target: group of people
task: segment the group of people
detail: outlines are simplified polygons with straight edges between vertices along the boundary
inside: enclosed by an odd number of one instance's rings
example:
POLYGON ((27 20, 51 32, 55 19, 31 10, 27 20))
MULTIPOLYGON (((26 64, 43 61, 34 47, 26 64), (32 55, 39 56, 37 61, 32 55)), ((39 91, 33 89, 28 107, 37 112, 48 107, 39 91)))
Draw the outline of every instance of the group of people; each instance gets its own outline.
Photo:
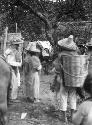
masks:
MULTIPOLYGON (((55 92, 55 96, 56 108, 61 111, 62 111, 64 118, 65 124, 67 124, 68 123, 67 118, 67 101, 69 96, 69 98, 71 111, 72 121, 74 124, 75 125, 91 125, 92 123, 92 107, 91 109, 92 101, 92 75, 90 74, 88 74, 85 80, 83 88, 89 94, 90 98, 85 101, 80 105, 78 111, 77 108, 77 89, 76 87, 68 86, 65 85, 64 78, 63 68, 62 59, 63 55, 71 55, 71 56, 80 54, 79 53, 79 50, 77 46, 73 40, 73 35, 70 35, 69 37, 62 40, 58 41, 58 44, 61 48, 61 52, 58 54, 58 58, 53 62, 54 67, 52 71, 53 72, 55 72, 56 76, 56 80, 55 82, 60 84, 59 89, 59 90, 55 92)), ((19 42, 12 42, 10 46, 5 52, 5 57, 8 63, 11 65, 12 69, 12 84, 11 99, 15 100, 17 98, 18 88, 19 84, 20 86, 20 79, 19 66, 20 68, 23 63, 24 75, 25 87, 26 99, 30 102, 39 102, 40 100, 39 96, 40 82, 40 76, 42 67, 41 64, 39 57, 40 51, 37 47, 35 43, 31 43, 33 44, 28 48, 26 48, 27 54, 23 62, 22 63, 22 58, 18 51, 19 42)), ((56 85, 57 87, 57 84, 56 85)))
MULTIPOLYGON (((78 94, 77 92, 78 90, 81 91, 79 95, 81 94, 83 97, 82 93, 81 88, 76 88, 78 87, 69 86, 65 85, 68 83, 65 84, 64 76, 63 63, 63 59, 62 57, 66 55, 68 56, 79 55, 80 53, 80 51, 74 41, 73 35, 71 35, 67 38, 63 39, 59 41, 58 40, 58 44, 61 48, 61 50, 59 54, 58 53, 58 58, 55 60, 53 64, 54 66, 53 70, 56 74, 54 86, 56 86, 55 98, 56 100, 56 107, 58 111, 58 109, 63 113, 65 124, 68 124, 67 115, 68 100, 69 99, 70 106, 71 112, 71 119, 72 117, 71 121, 75 124, 73 125, 91 125, 92 123, 92 106, 91 108, 92 102, 91 100, 92 96, 92 74, 90 73, 89 72, 84 82, 84 86, 82 88, 84 88, 84 90, 88 93, 90 98, 83 102, 79 107, 79 109, 77 109, 77 94, 78 94), (57 89, 57 85, 59 86, 57 89)), ((90 53, 89 56, 90 57, 91 57, 90 53)), ((91 46, 89 45, 88 45, 89 47, 91 46)), ((92 44, 91 45, 92 47, 92 44)))
POLYGON ((26 99, 31 102, 35 102, 33 101, 39 102, 39 94, 40 78, 40 72, 42 67, 40 61, 39 56, 40 52, 39 48, 38 50, 35 43, 30 44, 32 45, 31 46, 26 48, 27 54, 25 58, 22 63, 22 56, 20 52, 19 51, 19 44, 23 44, 22 42, 16 41, 18 42, 14 41, 12 41, 11 40, 10 45, 6 50, 4 54, 5 57, 7 62, 8 62, 11 67, 12 76, 11 85, 11 90, 10 97, 13 102, 17 100, 18 96, 18 88, 20 85, 20 73, 19 66, 20 68, 23 64, 23 70, 24 74, 23 74, 25 86, 26 99))

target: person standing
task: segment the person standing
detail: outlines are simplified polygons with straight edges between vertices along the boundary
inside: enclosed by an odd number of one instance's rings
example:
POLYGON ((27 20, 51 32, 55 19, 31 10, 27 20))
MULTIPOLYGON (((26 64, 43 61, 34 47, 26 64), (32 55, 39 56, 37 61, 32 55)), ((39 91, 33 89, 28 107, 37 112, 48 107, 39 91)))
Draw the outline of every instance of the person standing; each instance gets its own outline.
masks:
POLYGON ((6 59, 7 63, 8 62, 12 69, 12 73, 11 88, 11 93, 10 97, 13 101, 17 99, 18 89, 19 84, 20 86, 20 76, 19 67, 21 67, 22 63, 22 58, 18 50, 19 44, 23 43, 22 42, 10 41, 10 44, 9 48, 7 48, 4 55, 6 59))
POLYGON ((65 85, 64 80, 64 75, 63 68, 62 59, 64 58, 61 58, 65 55, 70 56, 74 55, 78 55, 78 51, 79 51, 77 46, 76 45, 73 40, 73 35, 70 35, 69 37, 59 41, 58 42, 59 47, 60 45, 61 51, 58 55, 58 57, 55 61, 54 63, 55 69, 56 75, 57 73, 56 81, 57 81, 56 85, 57 87, 57 83, 61 85, 58 85, 60 88, 56 93, 55 97, 56 103, 57 108, 63 113, 65 123, 66 125, 68 121, 67 120, 67 114, 66 116, 67 109, 67 104, 68 106, 67 102, 69 97, 70 106, 71 110, 71 116, 76 109, 77 94, 76 93, 76 87, 68 86, 65 85))
POLYGON ((24 60, 24 64, 23 62, 24 68, 25 85, 26 89, 25 87, 26 91, 24 92, 26 93, 26 97, 28 101, 32 102, 36 101, 34 102, 39 102, 39 97, 40 81, 40 76, 41 66, 42 68, 40 60, 38 56, 40 54, 40 50, 36 48, 36 43, 32 43, 30 46, 29 48, 28 46, 27 53, 27 54, 24 60))

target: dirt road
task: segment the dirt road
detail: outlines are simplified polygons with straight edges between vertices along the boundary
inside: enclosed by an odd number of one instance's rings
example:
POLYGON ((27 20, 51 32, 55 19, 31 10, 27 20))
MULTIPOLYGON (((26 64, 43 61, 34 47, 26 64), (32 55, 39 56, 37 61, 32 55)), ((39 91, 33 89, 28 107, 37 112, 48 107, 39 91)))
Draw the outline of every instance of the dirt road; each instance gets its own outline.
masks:
MULTIPOLYGON (((33 103, 30 103, 26 102, 23 98, 24 94, 23 96, 23 84, 21 84, 21 86, 19 90, 19 102, 15 103, 11 103, 9 109, 8 113, 9 121, 9 125, 62 125, 64 124, 63 120, 63 116, 60 112, 56 112, 54 109, 54 94, 50 91, 49 87, 50 89, 50 84, 48 84, 52 81, 53 77, 54 76, 49 75, 47 76, 43 75, 42 74, 41 79, 40 96, 41 102, 32 104, 33 103), (26 115, 25 116, 22 120, 22 115, 26 115)), ((72 125, 70 122, 69 125, 72 125)))

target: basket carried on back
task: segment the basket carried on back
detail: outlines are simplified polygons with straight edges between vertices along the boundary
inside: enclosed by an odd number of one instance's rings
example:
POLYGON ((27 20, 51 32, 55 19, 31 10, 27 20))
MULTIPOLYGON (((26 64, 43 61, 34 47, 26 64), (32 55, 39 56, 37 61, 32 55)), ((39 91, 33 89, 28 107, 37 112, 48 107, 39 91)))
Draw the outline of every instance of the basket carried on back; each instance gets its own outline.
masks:
POLYGON ((88 73, 88 56, 86 55, 80 55, 68 56, 64 55, 62 58, 63 63, 64 77, 65 86, 80 87, 82 87, 85 79, 88 73))

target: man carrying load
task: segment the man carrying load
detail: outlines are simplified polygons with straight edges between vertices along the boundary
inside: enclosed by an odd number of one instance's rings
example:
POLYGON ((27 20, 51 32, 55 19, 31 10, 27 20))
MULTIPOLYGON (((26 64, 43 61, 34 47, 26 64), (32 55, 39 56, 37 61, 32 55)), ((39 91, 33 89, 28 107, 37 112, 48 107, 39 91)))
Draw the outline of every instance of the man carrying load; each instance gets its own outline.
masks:
MULTIPOLYGON (((67 118, 66 114, 67 108, 67 101, 69 96, 70 107, 71 109, 71 116, 76 109, 77 95, 77 87, 70 86, 66 86, 67 82, 65 85, 64 75, 63 64, 63 58, 61 57, 65 56, 69 56, 78 55, 79 50, 78 49, 78 48, 74 42, 73 39, 73 35, 70 35, 69 37, 62 40, 58 41, 58 45, 61 47, 61 51, 59 55, 58 53, 58 57, 54 62, 55 71, 57 75, 55 83, 56 82, 57 82, 56 84, 56 90, 57 90, 56 92, 55 98, 56 102, 57 109, 58 109, 63 112, 63 113, 65 124, 67 124, 67 118), (58 84, 59 84, 61 85, 57 85, 58 84), (58 86, 58 89, 57 88, 57 86, 58 86)), ((79 90, 80 92, 80 87, 79 90)), ((81 95, 81 92, 80 93, 81 95)))

